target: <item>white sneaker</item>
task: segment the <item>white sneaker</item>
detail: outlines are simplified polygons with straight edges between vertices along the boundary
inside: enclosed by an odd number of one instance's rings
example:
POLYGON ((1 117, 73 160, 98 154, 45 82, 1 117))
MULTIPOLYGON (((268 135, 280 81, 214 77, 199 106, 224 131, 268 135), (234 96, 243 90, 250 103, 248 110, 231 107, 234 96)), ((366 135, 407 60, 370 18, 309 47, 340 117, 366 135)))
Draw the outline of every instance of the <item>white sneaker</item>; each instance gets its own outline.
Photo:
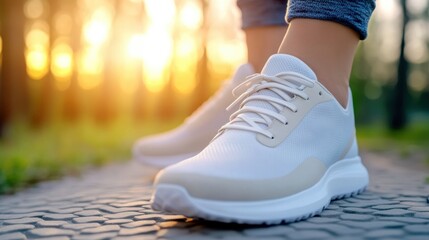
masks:
POLYGON ((364 190, 368 183, 368 174, 360 159, 356 142, 352 99, 350 91, 347 108, 343 108, 325 87, 318 82, 314 73, 305 63, 293 56, 276 54, 269 59, 261 74, 252 76, 234 91, 248 88, 235 102, 241 102, 241 108, 231 116, 231 121, 223 126, 212 142, 198 155, 162 170, 156 177, 156 190, 152 199, 153 209, 194 217, 217 221, 253 224, 276 224, 301 220, 319 213, 329 204, 331 200, 356 194, 364 190))
POLYGON ((146 137, 139 140, 134 144, 133 151, 133 155, 134 159, 142 163, 156 167, 161 168, 174 164, 197 154, 206 147, 216 134, 220 127, 229 121, 229 117, 231 113, 225 110, 234 100, 232 90, 244 81, 246 77, 254 73, 253 67, 249 64, 244 64, 237 69, 232 79, 225 82, 224 86, 210 99, 206 102, 189 117, 185 120, 184 124, 173 130, 162 134, 146 137))

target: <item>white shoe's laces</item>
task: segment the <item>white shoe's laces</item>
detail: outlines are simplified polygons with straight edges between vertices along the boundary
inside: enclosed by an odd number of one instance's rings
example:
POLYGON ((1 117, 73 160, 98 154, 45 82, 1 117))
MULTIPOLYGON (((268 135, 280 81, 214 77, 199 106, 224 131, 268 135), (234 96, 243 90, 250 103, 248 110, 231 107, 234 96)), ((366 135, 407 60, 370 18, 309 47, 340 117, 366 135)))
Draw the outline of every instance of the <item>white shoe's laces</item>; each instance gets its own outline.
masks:
POLYGON ((284 72, 273 76, 269 76, 261 74, 255 74, 248 77, 247 80, 238 86, 233 91, 234 95, 246 88, 248 89, 240 95, 227 109, 228 110, 240 103, 240 109, 231 115, 230 122, 225 125, 219 130, 219 134, 227 129, 235 129, 254 132, 262 134, 270 138, 274 137, 272 133, 266 129, 271 125, 273 120, 275 119, 284 124, 288 124, 288 119, 279 113, 285 108, 289 109, 294 112, 298 111, 297 107, 292 101, 297 97, 307 100, 309 99, 308 95, 303 91, 306 87, 314 87, 314 81, 300 74, 293 72, 284 72), (245 104, 255 100, 268 103, 275 109, 269 109, 258 106, 251 106, 245 104), (253 94, 265 89, 274 92, 278 96, 273 96, 261 94, 253 94))

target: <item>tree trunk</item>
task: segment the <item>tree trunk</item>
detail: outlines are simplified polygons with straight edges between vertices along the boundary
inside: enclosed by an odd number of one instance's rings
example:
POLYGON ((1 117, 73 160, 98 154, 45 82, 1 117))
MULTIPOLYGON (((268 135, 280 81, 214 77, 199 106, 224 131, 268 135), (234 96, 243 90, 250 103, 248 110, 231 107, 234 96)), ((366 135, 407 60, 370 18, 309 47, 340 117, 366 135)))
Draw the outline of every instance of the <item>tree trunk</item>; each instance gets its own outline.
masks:
POLYGON ((50 68, 52 59, 51 58, 51 53, 54 42, 57 36, 55 31, 55 27, 54 16, 57 11, 59 2, 56 0, 49 0, 49 33, 48 60, 48 71, 45 77, 41 78, 42 83, 42 87, 40 96, 36 105, 34 114, 33 115, 31 121, 33 127, 38 128, 42 127, 50 119, 52 112, 52 106, 54 90, 54 83, 55 79, 50 68))
POLYGON ((405 128, 407 122, 406 107, 406 101, 408 94, 408 87, 407 82, 409 67, 409 63, 405 57, 404 53, 405 43, 405 35, 406 27, 408 23, 409 19, 408 13, 407 11, 406 0, 401 0, 402 9, 403 15, 403 21, 401 41, 400 54, 398 62, 397 75, 397 82, 394 88, 393 93, 393 98, 391 102, 391 111, 390 128, 396 130, 405 128))
POLYGON ((209 29, 207 18, 208 4, 208 0, 201 0, 202 11, 203 15, 203 22, 200 29, 202 38, 201 46, 202 44, 203 53, 201 57, 198 62, 197 69, 197 75, 196 79, 197 83, 195 90, 195 100, 193 103, 191 111, 193 111, 199 107, 203 103, 207 100, 208 96, 208 84, 210 79, 210 75, 208 67, 207 44, 208 27, 209 29))
POLYGON ((80 115, 80 108, 78 97, 79 92, 78 81, 78 59, 77 54, 80 49, 81 30, 82 24, 82 20, 78 17, 79 15, 77 12, 77 7, 74 1, 72 1, 68 4, 69 9, 73 9, 71 18, 73 19, 72 25, 71 36, 72 36, 71 43, 71 47, 74 53, 73 58, 73 66, 72 73, 70 81, 70 85, 65 94, 63 113, 65 120, 71 122, 75 122, 79 119, 80 115))
MULTIPOLYGON (((144 102, 147 97, 147 90, 143 82, 143 72, 144 72, 142 59, 138 58, 134 61, 136 61, 136 75, 137 83, 136 90, 134 94, 133 109, 133 115, 135 120, 139 121, 144 120, 147 116, 147 104, 144 102)), ((136 24, 138 29, 137 32, 143 31, 146 27, 145 23, 147 22, 147 14, 144 3, 143 1, 138 4, 140 4, 140 13, 141 14, 137 15, 136 24)))
POLYGON ((5 127, 14 117, 21 116, 25 117, 28 113, 28 93, 26 68, 24 52, 25 48, 24 33, 25 17, 23 13, 23 6, 24 0, 3 0, 0 5, 1 17, 1 32, 3 44, 2 51, 2 65, 0 81, 0 137, 4 135, 5 127))
POLYGON ((107 44, 107 49, 105 58, 104 71, 104 77, 102 82, 100 86, 100 92, 98 97, 96 109, 95 113, 96 121, 101 124, 107 124, 113 121, 117 111, 116 106, 117 103, 115 97, 115 88, 114 84, 116 75, 115 76, 118 61, 117 56, 120 47, 118 45, 119 32, 118 31, 118 19, 120 14, 121 4, 121 0, 115 0, 115 13, 112 21, 110 37, 107 44))

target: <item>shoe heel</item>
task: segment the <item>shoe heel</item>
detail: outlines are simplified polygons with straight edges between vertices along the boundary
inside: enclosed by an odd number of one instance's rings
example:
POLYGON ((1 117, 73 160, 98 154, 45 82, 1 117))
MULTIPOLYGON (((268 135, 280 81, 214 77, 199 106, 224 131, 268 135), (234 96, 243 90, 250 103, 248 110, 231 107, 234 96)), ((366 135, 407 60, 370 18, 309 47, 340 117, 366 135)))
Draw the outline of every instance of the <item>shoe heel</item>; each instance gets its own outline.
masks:
POLYGON ((333 200, 348 197, 359 194, 365 190, 369 182, 369 177, 368 172, 366 168, 362 163, 360 157, 355 157, 350 159, 344 159, 334 164, 328 171, 328 189, 333 200))

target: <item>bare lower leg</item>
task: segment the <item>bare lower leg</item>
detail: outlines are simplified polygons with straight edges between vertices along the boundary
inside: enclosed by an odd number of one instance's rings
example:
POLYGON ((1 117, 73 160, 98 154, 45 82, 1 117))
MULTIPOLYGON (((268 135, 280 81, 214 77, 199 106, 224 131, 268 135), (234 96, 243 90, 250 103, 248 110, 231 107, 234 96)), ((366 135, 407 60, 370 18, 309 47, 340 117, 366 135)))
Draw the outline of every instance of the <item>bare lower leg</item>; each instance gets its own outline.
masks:
POLYGON ((260 72, 269 57, 273 54, 277 53, 278 47, 282 41, 287 29, 287 26, 266 26, 264 27, 258 27, 247 29, 245 30, 246 40, 248 52, 248 61, 254 68, 256 72, 260 72))
POLYGON ((292 55, 297 57, 303 61, 313 69, 319 80, 336 98, 342 106, 346 106, 347 102, 350 72, 352 67, 353 59, 359 41, 359 37, 357 33, 351 29, 337 23, 311 19, 293 19, 290 24, 288 30, 278 52, 292 55))

